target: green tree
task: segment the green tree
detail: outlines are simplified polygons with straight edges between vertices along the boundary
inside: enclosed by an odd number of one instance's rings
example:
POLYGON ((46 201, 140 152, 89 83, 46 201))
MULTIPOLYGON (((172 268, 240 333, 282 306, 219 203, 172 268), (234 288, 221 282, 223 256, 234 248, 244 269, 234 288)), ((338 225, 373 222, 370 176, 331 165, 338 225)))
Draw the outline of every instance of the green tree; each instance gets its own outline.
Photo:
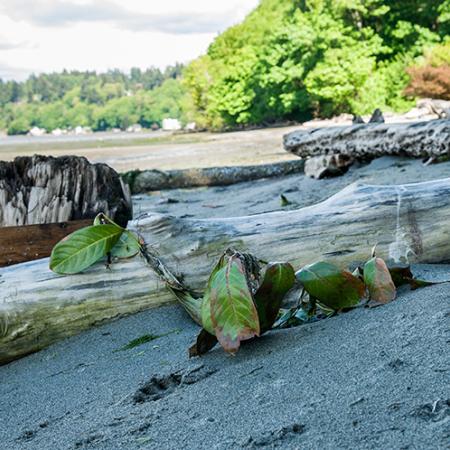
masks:
POLYGON ((262 0, 259 5, 242 23, 227 30, 212 43, 206 55, 191 63, 184 72, 185 82, 201 122, 213 127, 268 123, 279 120, 292 119, 301 120, 309 115, 327 116, 344 112, 368 112, 376 106, 402 110, 412 104, 403 92, 409 81, 406 69, 414 59, 420 56, 426 47, 442 41, 445 37, 448 18, 448 0, 302 0, 262 0))

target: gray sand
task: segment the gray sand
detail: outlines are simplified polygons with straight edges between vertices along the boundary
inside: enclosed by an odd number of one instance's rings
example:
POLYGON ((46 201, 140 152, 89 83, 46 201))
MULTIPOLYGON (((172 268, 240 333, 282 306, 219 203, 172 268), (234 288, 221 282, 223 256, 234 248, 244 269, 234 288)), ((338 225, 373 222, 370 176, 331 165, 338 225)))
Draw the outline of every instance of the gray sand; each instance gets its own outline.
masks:
MULTIPOLYGON (((310 449, 450 449, 450 359, 449 354, 450 282, 415 291, 401 290, 395 303, 373 309, 360 308, 323 321, 288 330, 273 332, 258 340, 246 343, 235 358, 228 356, 218 347, 202 358, 188 359, 187 349, 194 340, 198 329, 178 306, 171 306, 149 311, 96 328, 30 356, 0 368, 0 448, 5 450, 122 449, 244 449, 259 448, 310 449), (114 351, 145 334, 163 334, 172 333, 130 350, 114 351)), ((164 192, 136 202, 175 215, 194 214, 198 216, 240 214, 280 209, 279 194, 285 191, 288 198, 303 206, 327 197, 356 179, 377 183, 397 183, 450 176, 450 163, 423 168, 418 161, 406 161, 384 158, 337 179, 317 182, 296 176, 281 180, 264 181, 223 188, 164 192), (171 197, 180 203, 163 202, 171 197)), ((450 279, 450 265, 421 265, 414 268, 417 275, 430 280, 450 279)))
POLYGON ((315 180, 298 174, 280 178, 253 181, 225 187, 217 187, 190 189, 178 189, 152 193, 148 195, 134 196, 134 211, 136 218, 147 211, 154 211, 171 214, 176 216, 215 217, 226 217, 262 213, 281 209, 280 194, 284 194, 293 204, 287 208, 305 207, 322 201, 354 182, 370 184, 383 184, 387 185, 419 182, 442 178, 450 177, 450 162, 432 165, 424 166, 421 161, 403 158, 384 157, 374 160, 370 164, 362 166, 355 165, 343 176, 329 179, 315 180))

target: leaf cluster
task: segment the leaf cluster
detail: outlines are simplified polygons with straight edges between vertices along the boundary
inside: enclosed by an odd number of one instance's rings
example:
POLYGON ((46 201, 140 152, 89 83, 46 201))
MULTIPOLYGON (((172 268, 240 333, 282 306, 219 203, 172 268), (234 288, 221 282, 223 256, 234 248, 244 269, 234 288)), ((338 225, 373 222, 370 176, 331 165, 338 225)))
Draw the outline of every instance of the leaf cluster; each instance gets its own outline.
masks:
POLYGON ((252 255, 244 254, 228 249, 213 270, 208 281, 201 303, 201 324, 203 328, 190 350, 190 356, 199 356, 210 350, 219 342, 226 351, 233 354, 239 349, 241 342, 258 337, 270 330, 295 326, 328 317, 338 312, 363 305, 373 307, 389 303, 395 299, 397 294, 397 287, 408 284, 414 289, 434 284, 414 278, 408 266, 395 266, 388 268, 383 259, 374 256, 352 273, 328 262, 322 261, 305 266, 294 274, 294 268, 288 263, 268 263, 263 272, 252 255), (294 292, 295 284, 302 289, 296 306, 287 310, 282 308, 282 304, 288 292, 294 292))
POLYGON ((141 250, 141 244, 138 237, 134 233, 119 226, 108 217, 101 212, 94 220, 93 225, 88 227, 83 228, 74 232, 56 244, 52 251, 50 258, 50 269, 56 273, 65 275, 78 273, 84 271, 101 259, 107 257, 109 262, 114 258, 129 258, 134 256, 141 250))
POLYGON ((273 329, 290 327, 329 316, 343 310, 363 305, 376 306, 388 303, 395 299, 398 286, 409 284, 413 290, 433 283, 415 279, 408 267, 388 267, 384 260, 374 255, 367 262, 352 273, 326 261, 321 261, 305 266, 296 272, 289 262, 266 263, 259 260, 254 256, 231 249, 226 250, 212 271, 202 295, 196 295, 183 285, 157 257, 149 253, 145 245, 134 233, 119 226, 102 213, 95 218, 93 225, 76 231, 57 244, 53 249, 50 260, 50 269, 59 274, 73 274, 85 270, 102 258, 128 258, 140 253, 152 269, 166 284, 189 314, 202 328, 196 342, 190 349, 190 356, 199 356, 209 351, 218 343, 229 353, 234 354, 238 351, 242 342, 258 337, 273 329), (301 289, 296 306, 287 310, 282 308, 283 300, 296 284, 301 289))

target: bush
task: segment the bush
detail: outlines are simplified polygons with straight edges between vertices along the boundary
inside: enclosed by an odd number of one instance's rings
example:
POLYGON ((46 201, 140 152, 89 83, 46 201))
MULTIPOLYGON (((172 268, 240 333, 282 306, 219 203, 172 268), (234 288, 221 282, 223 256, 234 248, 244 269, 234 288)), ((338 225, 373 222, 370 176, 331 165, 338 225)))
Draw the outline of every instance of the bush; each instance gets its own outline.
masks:
POLYGON ((17 118, 10 123, 7 130, 7 134, 10 135, 23 135, 27 134, 31 127, 28 121, 24 118, 17 118))
POLYGON ((419 67, 413 67, 407 70, 411 78, 409 86, 405 89, 405 94, 410 95, 440 99, 450 100, 450 65, 443 65, 438 67, 429 66, 419 67))
POLYGON ((426 64, 434 67, 438 67, 444 65, 450 65, 450 41, 440 45, 436 45, 429 49, 425 53, 426 60, 426 64))

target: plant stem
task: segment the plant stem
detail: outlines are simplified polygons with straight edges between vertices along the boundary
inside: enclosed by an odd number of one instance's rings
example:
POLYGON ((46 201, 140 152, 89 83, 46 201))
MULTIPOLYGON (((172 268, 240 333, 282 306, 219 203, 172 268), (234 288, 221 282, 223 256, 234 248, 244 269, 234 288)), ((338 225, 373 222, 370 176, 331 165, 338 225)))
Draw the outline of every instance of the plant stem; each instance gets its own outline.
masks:
POLYGON ((202 326, 201 315, 202 298, 196 294, 179 280, 170 270, 161 259, 149 252, 146 246, 141 244, 141 254, 149 266, 166 285, 168 289, 172 292, 180 303, 191 317, 198 325, 202 326))

